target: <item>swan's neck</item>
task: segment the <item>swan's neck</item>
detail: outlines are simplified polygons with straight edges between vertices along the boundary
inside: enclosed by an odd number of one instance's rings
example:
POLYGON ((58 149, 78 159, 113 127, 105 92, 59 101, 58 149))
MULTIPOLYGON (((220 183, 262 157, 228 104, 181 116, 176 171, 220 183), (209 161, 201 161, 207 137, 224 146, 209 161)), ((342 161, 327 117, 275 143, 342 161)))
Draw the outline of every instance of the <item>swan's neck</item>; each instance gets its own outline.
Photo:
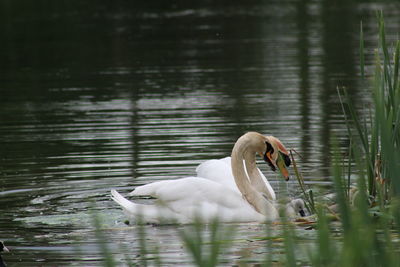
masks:
POLYGON ((275 196, 273 196, 269 188, 268 188, 266 182, 270 186, 267 180, 264 181, 256 165, 256 161, 254 153, 253 155, 249 155, 248 159, 245 156, 245 165, 250 181, 251 184, 255 190, 256 190, 272 201, 275 200, 275 196))
POLYGON ((247 201, 254 207, 256 211, 267 216, 277 216, 274 214, 270 214, 276 212, 276 210, 272 203, 262 196, 262 194, 255 188, 265 186, 265 184, 261 185, 262 180, 256 167, 256 161, 255 157, 256 153, 254 139, 249 138, 245 135, 240 138, 236 143, 232 151, 231 160, 232 171, 237 187, 247 201), (247 171, 247 175, 243 162, 244 160, 247 171))

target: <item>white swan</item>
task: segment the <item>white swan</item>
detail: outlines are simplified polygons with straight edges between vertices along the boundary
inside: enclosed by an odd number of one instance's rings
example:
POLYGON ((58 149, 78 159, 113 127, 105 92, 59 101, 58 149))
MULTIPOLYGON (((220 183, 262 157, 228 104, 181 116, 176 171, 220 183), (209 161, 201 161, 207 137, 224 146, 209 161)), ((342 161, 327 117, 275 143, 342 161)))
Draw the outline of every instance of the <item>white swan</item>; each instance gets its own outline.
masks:
POLYGON ((5 262, 3 260, 1 254, 1 252, 10 252, 7 247, 6 248, 4 244, 1 240, 0 243, 0 267, 5 267, 7 266, 5 262))
POLYGON ((158 199, 151 205, 139 204, 129 201, 115 190, 111 191, 113 200, 122 206, 130 220, 136 221, 140 218, 141 222, 158 223, 172 222, 189 223, 199 219, 204 222, 209 222, 217 217, 220 222, 259 222, 276 220, 279 215, 274 202, 275 194, 271 186, 256 166, 256 154, 261 155, 274 171, 278 167, 285 179, 290 179, 286 167, 290 165, 290 161, 287 150, 279 140, 272 136, 264 136, 255 132, 249 132, 240 137, 235 144, 231 155, 230 164, 227 158, 217 161, 208 161, 200 165, 197 169, 198 174, 205 177, 190 177, 174 180, 159 181, 138 187, 128 195, 135 196, 151 196, 158 199), (225 166, 219 164, 230 165, 231 170, 225 166))

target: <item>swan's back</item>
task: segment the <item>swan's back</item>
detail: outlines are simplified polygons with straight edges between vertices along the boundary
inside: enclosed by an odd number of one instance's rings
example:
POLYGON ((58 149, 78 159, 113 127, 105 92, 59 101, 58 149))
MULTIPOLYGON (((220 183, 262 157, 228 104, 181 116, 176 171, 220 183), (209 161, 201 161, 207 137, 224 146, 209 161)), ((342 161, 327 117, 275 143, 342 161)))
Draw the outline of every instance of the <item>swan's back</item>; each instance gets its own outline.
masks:
POLYGON ((208 160, 200 164, 196 169, 197 176, 210 180, 223 185, 230 189, 240 193, 239 189, 237 187, 231 168, 231 157, 226 157, 222 159, 216 159, 208 160))
MULTIPOLYGON (((240 192, 235 182, 234 175, 233 177, 231 166, 231 157, 224 157, 226 158, 208 160, 202 163, 196 168, 196 172, 198 176, 216 182, 225 186, 229 188, 234 191, 240 192)), ((257 168, 272 198, 272 200, 276 200, 276 196, 274 191, 272 187, 262 172, 257 168)))

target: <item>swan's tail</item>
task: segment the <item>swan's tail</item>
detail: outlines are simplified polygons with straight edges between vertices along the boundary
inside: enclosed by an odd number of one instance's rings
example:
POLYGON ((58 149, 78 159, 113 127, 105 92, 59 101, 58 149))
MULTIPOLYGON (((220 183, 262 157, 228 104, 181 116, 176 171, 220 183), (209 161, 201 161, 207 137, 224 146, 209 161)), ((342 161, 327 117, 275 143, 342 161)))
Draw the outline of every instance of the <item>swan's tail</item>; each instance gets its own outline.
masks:
POLYGON ((164 223, 166 222, 171 223, 177 221, 177 216, 174 212, 167 208, 154 205, 150 205, 138 204, 130 201, 117 192, 116 190, 112 189, 111 192, 111 198, 117 203, 122 206, 124 212, 132 223, 164 223))
POLYGON ((115 189, 112 189, 111 192, 112 196, 111 197, 115 202, 122 206, 125 210, 133 212, 135 209, 136 204, 130 201, 117 192, 115 189))

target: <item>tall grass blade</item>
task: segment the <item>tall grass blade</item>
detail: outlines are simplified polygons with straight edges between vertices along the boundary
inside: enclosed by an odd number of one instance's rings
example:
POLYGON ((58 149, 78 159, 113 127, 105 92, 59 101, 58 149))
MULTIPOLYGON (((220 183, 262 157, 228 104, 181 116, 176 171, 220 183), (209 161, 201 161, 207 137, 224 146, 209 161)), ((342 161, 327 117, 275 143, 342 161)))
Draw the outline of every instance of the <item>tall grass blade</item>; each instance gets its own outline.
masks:
POLYGON ((146 234, 145 225, 143 221, 143 218, 139 217, 138 219, 137 228, 137 234, 139 241, 139 257, 140 265, 143 266, 147 266, 148 261, 147 258, 148 252, 146 240, 146 234))
POLYGON ((351 230, 350 215, 348 202, 345 194, 346 188, 343 183, 342 175, 342 171, 340 161, 339 152, 336 140, 333 140, 332 145, 333 149, 332 162, 332 172, 334 183, 334 187, 336 194, 337 203, 339 207, 340 214, 344 232, 346 233, 351 230))
POLYGON ((318 207, 317 210, 318 219, 317 224, 317 233, 316 248, 313 254, 310 255, 312 262, 314 266, 333 266, 338 259, 335 249, 334 245, 334 241, 331 236, 328 222, 327 217, 325 211, 322 207, 318 207))
POLYGON ((193 261, 196 266, 203 266, 210 267, 219 265, 219 260, 224 248, 230 244, 235 229, 230 225, 221 224, 218 220, 214 220, 209 224, 205 224, 198 220, 189 228, 180 232, 181 239, 186 249, 192 257, 193 261), (205 239, 206 232, 209 232, 209 238, 205 239))
POLYGON ((291 148, 290 153, 291 160, 293 164, 293 168, 295 172, 296 177, 303 195, 305 199, 305 203, 306 207, 311 214, 315 214, 315 205, 312 190, 306 190, 306 186, 304 182, 304 178, 297 166, 297 164, 293 154, 292 150, 291 148))
POLYGON ((101 254, 103 258, 103 265, 106 267, 112 267, 117 266, 111 251, 108 246, 106 242, 108 239, 104 233, 104 232, 101 225, 101 220, 98 214, 93 211, 92 210, 91 215, 93 224, 95 228, 95 234, 100 250, 101 254))
MULTIPOLYGON (((371 139, 371 142, 369 142, 369 132, 366 123, 361 123, 359 117, 356 112, 356 110, 350 99, 350 97, 345 89, 343 91, 345 98, 343 101, 342 94, 338 88, 338 93, 340 102, 344 113, 345 120, 349 135, 349 138, 353 140, 351 126, 355 127, 357 135, 361 143, 361 148, 365 155, 365 167, 368 171, 368 190, 370 195, 376 195, 376 188, 374 178, 374 157, 372 153, 376 150, 376 141, 371 139), (346 109, 349 113, 349 116, 346 115, 346 109)), ((355 143, 351 148, 354 154, 354 149, 358 149, 357 148, 355 143)))
MULTIPOLYGON (((400 41, 397 41, 394 55, 394 62, 393 83, 394 90, 397 90, 397 93, 399 90, 398 78, 399 76, 399 63, 400 45, 400 41)), ((399 96, 398 94, 397 96, 399 96)), ((398 99, 397 97, 396 99, 398 99)))
POLYGON ((365 75, 364 67, 365 63, 364 54, 364 42, 363 29, 362 20, 360 23, 360 45, 359 49, 360 59, 360 70, 362 79, 364 79, 365 75))
POLYGON ((284 241, 286 262, 286 266, 294 267, 298 266, 296 265, 295 246, 295 235, 292 224, 287 223, 284 219, 284 241))

